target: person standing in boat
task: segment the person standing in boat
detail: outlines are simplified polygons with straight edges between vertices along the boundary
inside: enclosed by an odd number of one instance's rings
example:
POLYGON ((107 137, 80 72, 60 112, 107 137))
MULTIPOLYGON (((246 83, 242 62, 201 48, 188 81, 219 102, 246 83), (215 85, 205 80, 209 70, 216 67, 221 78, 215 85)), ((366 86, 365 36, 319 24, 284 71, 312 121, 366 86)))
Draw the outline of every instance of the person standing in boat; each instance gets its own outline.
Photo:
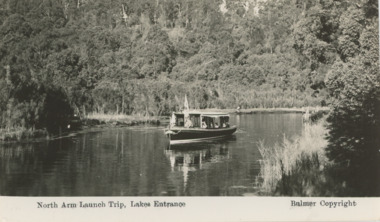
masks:
POLYGON ((170 119, 170 127, 174 127, 176 124, 176 117, 173 111, 172 116, 170 119))

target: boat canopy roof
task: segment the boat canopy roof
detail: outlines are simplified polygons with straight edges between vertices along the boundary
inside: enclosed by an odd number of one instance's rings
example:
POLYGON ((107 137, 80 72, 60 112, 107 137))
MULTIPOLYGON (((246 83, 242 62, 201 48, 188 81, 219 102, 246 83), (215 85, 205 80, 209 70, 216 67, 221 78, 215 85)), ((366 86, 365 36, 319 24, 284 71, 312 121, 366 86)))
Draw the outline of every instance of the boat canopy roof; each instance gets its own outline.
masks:
MULTIPOLYGON (((193 110, 189 110, 188 113, 190 115, 198 115, 210 117, 229 117, 229 114, 227 113, 218 112, 202 111, 193 110)), ((174 112, 175 115, 182 115, 185 113, 183 112, 174 112)))

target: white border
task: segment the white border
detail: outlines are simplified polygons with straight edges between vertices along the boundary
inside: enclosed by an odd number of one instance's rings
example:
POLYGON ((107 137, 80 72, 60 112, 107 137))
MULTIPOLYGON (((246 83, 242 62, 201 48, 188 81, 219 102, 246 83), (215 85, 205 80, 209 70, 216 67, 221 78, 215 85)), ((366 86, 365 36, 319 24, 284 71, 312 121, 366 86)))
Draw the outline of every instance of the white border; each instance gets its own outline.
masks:
POLYGON ((215 221, 225 222, 234 221, 380 221, 380 198, 312 198, 288 197, 284 198, 278 197, 0 197, 0 215, 1 221, 8 222, 17 222, 26 221, 30 222, 53 221, 68 221, 72 222, 81 221, 147 221, 151 222, 158 221, 178 221, 185 222, 190 221, 206 222, 215 221), (68 203, 79 203, 80 201, 87 202, 106 202, 111 201, 123 203, 127 206, 122 209, 114 207, 94 208, 77 208, 73 209, 57 208, 38 208, 37 202, 42 202, 47 203, 56 202, 60 206, 63 202, 68 203), (350 201, 354 201, 358 206, 329 208, 328 206, 321 206, 320 201, 333 202, 350 201), (186 207, 178 208, 153 207, 154 201, 179 202, 185 203, 186 207), (316 207, 297 207, 291 206, 291 200, 300 201, 311 201, 316 202, 316 207), (130 207, 130 201, 138 202, 149 202, 152 207, 130 207))

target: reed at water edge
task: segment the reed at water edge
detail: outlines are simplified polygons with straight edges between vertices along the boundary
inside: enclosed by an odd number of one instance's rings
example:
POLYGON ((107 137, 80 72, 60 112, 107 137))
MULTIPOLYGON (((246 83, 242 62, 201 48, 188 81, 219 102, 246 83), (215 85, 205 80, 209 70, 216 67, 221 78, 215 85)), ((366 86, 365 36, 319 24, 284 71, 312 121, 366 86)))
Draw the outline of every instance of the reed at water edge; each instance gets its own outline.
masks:
POLYGON ((259 141, 259 150, 262 156, 260 163, 260 173, 258 178, 261 185, 261 193, 264 195, 302 196, 316 196, 320 195, 321 185, 326 179, 323 173, 324 169, 329 163, 324 150, 327 145, 326 134, 328 130, 324 127, 325 121, 325 117, 314 124, 310 123, 305 123, 302 135, 292 140, 284 136, 282 143, 271 146, 265 145, 264 141, 259 141))
POLYGON ((48 136, 48 132, 44 129, 34 129, 22 127, 12 127, 14 128, 6 129, 0 128, 0 142, 3 141, 19 141, 33 139, 37 138, 46 137, 48 136))
MULTIPOLYGON (((109 113, 111 114, 97 113, 89 113, 80 121, 80 125, 82 125, 86 127, 90 127, 99 125, 116 126, 130 126, 148 123, 151 124, 158 124, 163 121, 157 117, 141 115, 132 115, 109 113)), ((11 142, 15 142, 26 141, 34 139, 47 138, 50 136, 46 128, 40 129, 35 129, 23 127, 14 127, 10 128, 0 128, 0 142, 7 141, 11 142)), ((61 126, 66 130, 68 130, 67 126, 61 126)))

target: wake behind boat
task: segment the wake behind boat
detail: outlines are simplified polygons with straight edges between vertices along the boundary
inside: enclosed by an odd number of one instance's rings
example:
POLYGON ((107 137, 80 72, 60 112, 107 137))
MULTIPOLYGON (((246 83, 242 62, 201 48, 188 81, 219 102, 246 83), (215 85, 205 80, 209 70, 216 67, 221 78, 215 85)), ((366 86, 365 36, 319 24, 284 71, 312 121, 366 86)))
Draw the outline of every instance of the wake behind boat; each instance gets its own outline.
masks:
POLYGON ((236 131, 237 127, 235 126, 230 126, 229 121, 229 114, 225 113, 217 112, 213 112, 195 111, 186 110, 182 112, 174 112, 171 118, 169 127, 165 129, 165 133, 169 139, 171 144, 198 142, 211 139, 224 137, 232 134, 236 131))

